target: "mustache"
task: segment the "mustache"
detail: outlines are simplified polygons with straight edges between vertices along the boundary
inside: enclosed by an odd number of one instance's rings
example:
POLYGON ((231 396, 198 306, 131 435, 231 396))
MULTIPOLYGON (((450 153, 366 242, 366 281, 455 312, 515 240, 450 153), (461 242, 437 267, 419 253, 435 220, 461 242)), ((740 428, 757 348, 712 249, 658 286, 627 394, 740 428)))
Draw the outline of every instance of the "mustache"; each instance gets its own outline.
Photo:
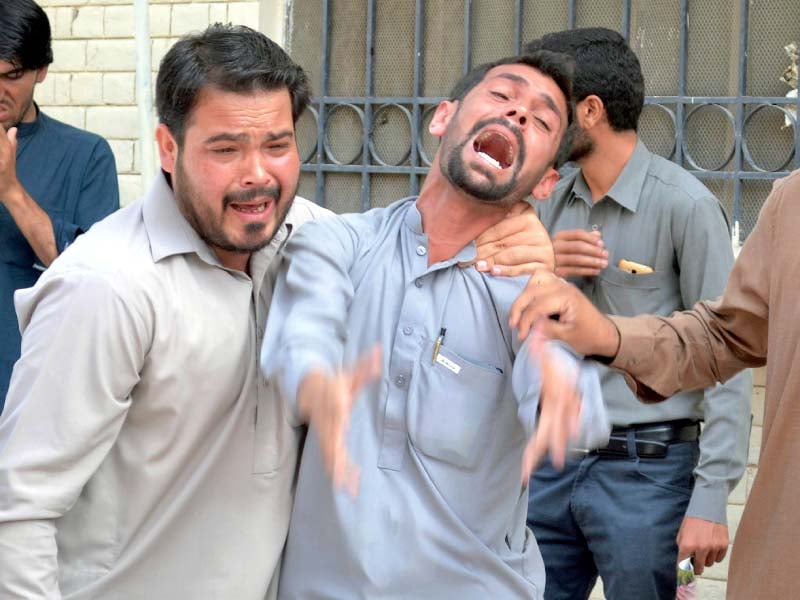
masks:
POLYGON ((270 186, 260 186, 237 192, 230 192, 223 197, 223 208, 233 203, 243 203, 262 198, 268 200, 277 201, 281 195, 281 185, 276 183, 270 186))

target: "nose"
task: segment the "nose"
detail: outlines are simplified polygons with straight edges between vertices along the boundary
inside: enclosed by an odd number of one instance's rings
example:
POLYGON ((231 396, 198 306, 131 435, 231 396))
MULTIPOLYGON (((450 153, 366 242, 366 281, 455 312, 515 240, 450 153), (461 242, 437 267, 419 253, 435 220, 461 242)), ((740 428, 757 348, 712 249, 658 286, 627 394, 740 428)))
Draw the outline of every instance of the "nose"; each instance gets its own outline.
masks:
POLYGON ((253 152, 251 157, 246 162, 243 173, 242 182, 243 187, 254 187, 268 185, 274 182, 272 174, 269 168, 266 157, 260 152, 253 152))
POLYGON ((518 107, 510 108, 505 112, 505 116, 516 123, 521 127, 524 127, 528 121, 527 111, 524 107, 520 106, 518 107))

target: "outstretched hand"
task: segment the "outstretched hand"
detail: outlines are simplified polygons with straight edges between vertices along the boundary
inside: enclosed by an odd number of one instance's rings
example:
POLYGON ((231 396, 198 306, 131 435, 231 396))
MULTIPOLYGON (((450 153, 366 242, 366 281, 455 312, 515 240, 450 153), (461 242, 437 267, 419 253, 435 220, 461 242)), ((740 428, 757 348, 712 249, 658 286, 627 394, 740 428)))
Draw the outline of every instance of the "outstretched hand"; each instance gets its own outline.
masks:
POLYGON ((578 368, 576 364, 566 363, 555 356, 547 347, 544 336, 535 328, 529 339, 531 366, 539 371, 541 379, 541 386, 539 404, 540 410, 535 433, 529 441, 523 454, 522 473, 523 483, 527 480, 548 452, 552 462, 559 469, 563 467, 569 443, 578 436, 580 424, 581 400, 578 388, 578 368))
POLYGON ((298 405, 301 417, 318 438, 324 464, 327 471, 331 476, 336 489, 345 488, 353 496, 357 495, 360 472, 357 466, 350 459, 347 451, 346 440, 352 406, 362 388, 379 377, 381 372, 381 348, 376 346, 358 359, 354 365, 342 369, 333 375, 322 371, 312 371, 301 382, 298 392, 298 405))

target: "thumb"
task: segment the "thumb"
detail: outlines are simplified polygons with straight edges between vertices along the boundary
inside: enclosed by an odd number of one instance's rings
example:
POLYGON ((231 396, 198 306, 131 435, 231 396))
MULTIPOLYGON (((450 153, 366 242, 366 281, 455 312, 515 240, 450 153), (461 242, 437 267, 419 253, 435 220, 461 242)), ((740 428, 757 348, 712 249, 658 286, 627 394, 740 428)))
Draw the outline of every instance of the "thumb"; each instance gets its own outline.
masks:
POLYGON ((6 135, 8 140, 11 145, 12 149, 16 151, 17 145, 17 135, 18 131, 17 127, 13 127, 8 130, 6 135))

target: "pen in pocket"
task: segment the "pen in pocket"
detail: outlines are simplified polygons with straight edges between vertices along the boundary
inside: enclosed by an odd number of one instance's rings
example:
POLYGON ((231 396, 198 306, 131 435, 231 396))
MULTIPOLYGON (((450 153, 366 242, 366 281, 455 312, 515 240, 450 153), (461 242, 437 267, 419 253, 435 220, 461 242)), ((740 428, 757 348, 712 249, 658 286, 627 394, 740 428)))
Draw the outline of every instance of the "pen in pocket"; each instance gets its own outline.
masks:
POLYGON ((441 328, 438 336, 436 340, 435 340, 432 358, 432 364, 435 364, 446 332, 446 328, 441 328))

